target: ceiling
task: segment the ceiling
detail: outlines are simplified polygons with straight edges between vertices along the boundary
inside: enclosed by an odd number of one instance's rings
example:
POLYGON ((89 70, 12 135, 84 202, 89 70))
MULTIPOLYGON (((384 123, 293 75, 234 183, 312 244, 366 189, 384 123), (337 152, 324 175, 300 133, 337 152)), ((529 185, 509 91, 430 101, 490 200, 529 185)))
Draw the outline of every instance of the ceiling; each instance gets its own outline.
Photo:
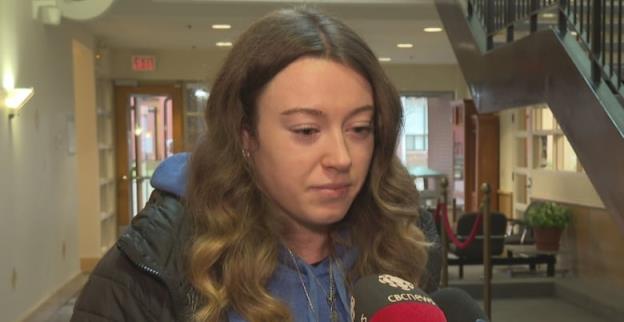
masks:
POLYGON ((364 38, 379 57, 390 57, 394 63, 437 64, 452 64, 456 62, 453 52, 445 33, 425 33, 422 28, 433 26, 438 27, 442 26, 432 0, 322 0, 318 1, 254 0, 117 0, 105 14, 93 20, 86 22, 87 26, 107 48, 166 49, 191 50, 196 49, 216 49, 216 43, 223 41, 235 41, 238 35, 255 20, 273 10, 304 3, 314 5, 322 10, 343 20, 364 38), (229 30, 214 30, 210 27, 214 24, 229 24, 233 27, 229 30), (413 43, 415 47, 408 49, 398 49, 396 43, 413 43))

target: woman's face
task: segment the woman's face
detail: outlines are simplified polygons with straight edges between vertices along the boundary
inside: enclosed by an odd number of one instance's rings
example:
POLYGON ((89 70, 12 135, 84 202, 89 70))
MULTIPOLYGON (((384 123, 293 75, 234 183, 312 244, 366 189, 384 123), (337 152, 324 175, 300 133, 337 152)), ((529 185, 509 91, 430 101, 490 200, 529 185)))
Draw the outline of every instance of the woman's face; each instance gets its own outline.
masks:
POLYGON ((304 57, 293 62, 274 77, 266 86, 257 101, 257 123, 255 135, 245 132, 243 138, 245 145, 250 153, 262 187, 276 205, 281 215, 285 217, 290 228, 323 231, 331 224, 339 221, 344 217, 366 178, 374 149, 373 116, 374 112, 372 89, 366 79, 349 67, 326 59, 304 57))

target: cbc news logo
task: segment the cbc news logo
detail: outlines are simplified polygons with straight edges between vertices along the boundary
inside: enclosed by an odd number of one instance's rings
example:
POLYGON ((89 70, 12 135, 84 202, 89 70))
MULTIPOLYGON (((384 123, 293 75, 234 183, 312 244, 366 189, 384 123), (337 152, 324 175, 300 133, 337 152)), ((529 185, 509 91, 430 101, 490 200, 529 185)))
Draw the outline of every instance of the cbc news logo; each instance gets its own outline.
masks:
POLYGON ((383 275, 379 275, 379 282, 383 284, 386 284, 390 286, 395 288, 399 288, 405 291, 410 291, 414 289, 415 288, 414 284, 411 283, 398 277, 386 274, 381 274, 383 275))

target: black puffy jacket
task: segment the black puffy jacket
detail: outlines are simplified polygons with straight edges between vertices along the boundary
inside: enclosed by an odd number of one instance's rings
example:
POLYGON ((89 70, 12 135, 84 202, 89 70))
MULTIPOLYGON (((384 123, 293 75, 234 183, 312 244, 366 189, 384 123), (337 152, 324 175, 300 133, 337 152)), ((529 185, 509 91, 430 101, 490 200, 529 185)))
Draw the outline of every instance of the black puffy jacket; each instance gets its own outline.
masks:
MULTIPOLYGON (((189 314, 194 309, 197 297, 185 279, 182 254, 190 232, 190 226, 182 204, 176 196, 155 189, 146 206, 132 221, 131 225, 112 249, 108 251, 95 268, 76 303, 71 322, 100 322, 187 321, 189 314)), ((437 289, 440 276, 440 252, 438 236, 431 215, 426 212, 422 212, 421 226, 429 242, 433 244, 429 251, 429 260, 422 287, 427 293, 437 289)))
POLYGON ((185 315, 190 302, 190 294, 188 284, 183 278, 184 274, 182 255, 186 237, 190 234, 189 226, 185 219, 183 207, 178 198, 172 195, 156 190, 152 194, 146 206, 132 221, 131 225, 114 246, 108 251, 95 268, 76 303, 71 322, 137 321, 185 321, 185 315))

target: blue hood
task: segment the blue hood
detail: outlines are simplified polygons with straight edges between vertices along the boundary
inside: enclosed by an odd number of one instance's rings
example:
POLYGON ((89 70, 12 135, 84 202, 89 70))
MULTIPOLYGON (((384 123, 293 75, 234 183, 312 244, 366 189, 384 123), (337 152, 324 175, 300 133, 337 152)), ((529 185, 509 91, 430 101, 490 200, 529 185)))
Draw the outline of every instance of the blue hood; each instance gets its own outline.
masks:
POLYGON ((150 181, 151 185, 156 189, 170 193, 178 197, 183 197, 185 192, 187 177, 187 165, 190 157, 190 153, 179 153, 168 158, 161 162, 154 172, 150 181))

